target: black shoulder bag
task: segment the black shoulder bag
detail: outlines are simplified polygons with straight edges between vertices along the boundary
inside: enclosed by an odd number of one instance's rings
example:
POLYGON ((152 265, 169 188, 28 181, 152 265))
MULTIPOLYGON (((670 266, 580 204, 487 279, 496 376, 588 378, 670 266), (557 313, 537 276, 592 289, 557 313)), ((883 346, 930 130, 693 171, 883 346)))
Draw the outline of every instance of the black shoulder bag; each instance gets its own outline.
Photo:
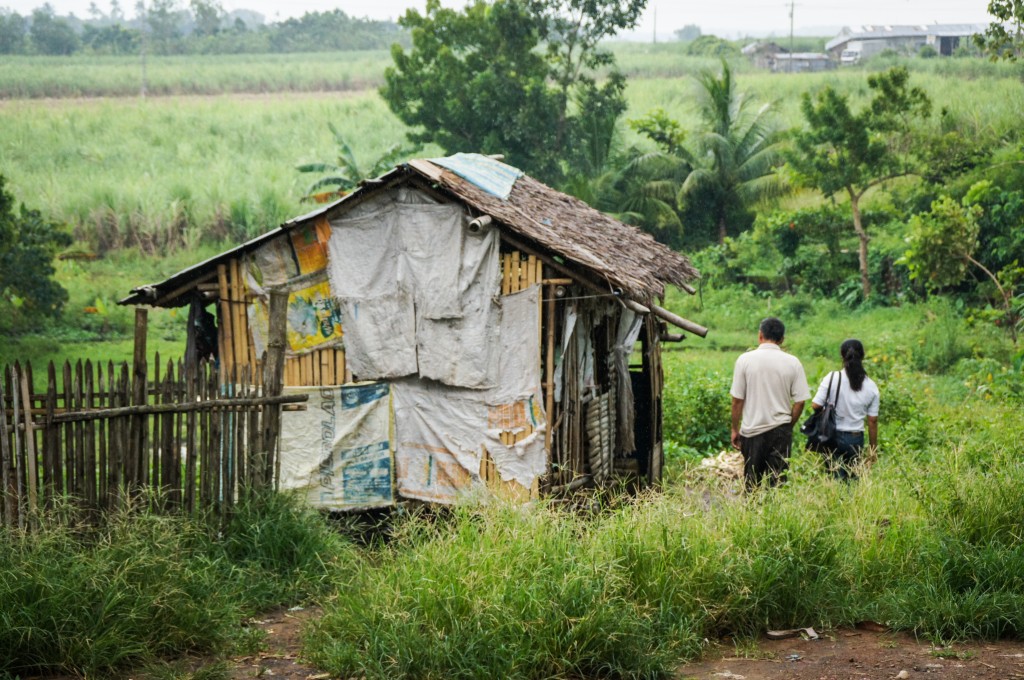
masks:
POLYGON ((833 372, 830 376, 826 394, 826 403, 819 409, 815 410, 804 422, 799 429, 807 438, 806 449, 815 452, 821 452, 830 448, 834 448, 834 437, 836 430, 836 416, 835 409, 841 386, 842 376, 841 372, 833 372), (839 377, 834 396, 831 395, 833 378, 838 374, 839 377))

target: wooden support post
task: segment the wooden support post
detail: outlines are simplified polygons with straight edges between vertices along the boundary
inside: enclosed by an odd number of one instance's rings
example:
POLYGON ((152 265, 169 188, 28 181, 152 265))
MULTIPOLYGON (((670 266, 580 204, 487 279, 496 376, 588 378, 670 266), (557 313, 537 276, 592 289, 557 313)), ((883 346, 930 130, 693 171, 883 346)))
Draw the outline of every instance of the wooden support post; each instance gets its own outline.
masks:
POLYGON ((29 517, 30 526, 34 526, 38 520, 38 472, 35 429, 31 411, 31 387, 27 372, 23 372, 19 377, 23 408, 24 436, 26 471, 25 480, 27 484, 29 517))
MULTIPOLYGON (((268 347, 263 383, 265 387, 265 396, 277 397, 281 394, 282 388, 286 334, 287 294, 280 291, 272 291, 270 297, 268 347)), ((264 430, 262 439, 264 447, 262 454, 254 463, 259 467, 256 477, 264 487, 272 482, 276 488, 278 479, 277 470, 279 464, 277 454, 280 431, 281 405, 266 405, 264 409, 264 430)))
MULTIPOLYGON (((132 390, 131 403, 136 406, 145 404, 148 398, 147 389, 147 374, 146 343, 148 320, 148 311, 144 308, 136 306, 134 348, 132 370, 132 390)), ((128 449, 126 453, 129 457, 129 484, 137 484, 144 483, 146 479, 145 468, 147 462, 145 451, 147 417, 143 415, 131 418, 128 449)))
POLYGON ((13 461, 10 444, 8 437, 7 410, 7 404, 5 392, 5 386, 7 382, 8 368, 4 366, 0 375, 0 486, 0 496, 3 500, 2 511, 2 525, 13 528, 16 511, 15 499, 16 499, 13 476, 13 461))
POLYGON ((227 268, 224 264, 217 265, 219 290, 219 306, 220 316, 219 325, 223 333, 220 349, 220 363, 219 369, 221 385, 227 384, 235 363, 234 358, 234 336, 228 284, 227 268))
POLYGON ((547 291, 547 318, 546 322, 547 330, 545 377, 545 405, 547 424, 545 435, 545 445, 547 452, 549 467, 552 461, 552 448, 554 396, 555 326, 556 311, 555 286, 548 286, 547 291))

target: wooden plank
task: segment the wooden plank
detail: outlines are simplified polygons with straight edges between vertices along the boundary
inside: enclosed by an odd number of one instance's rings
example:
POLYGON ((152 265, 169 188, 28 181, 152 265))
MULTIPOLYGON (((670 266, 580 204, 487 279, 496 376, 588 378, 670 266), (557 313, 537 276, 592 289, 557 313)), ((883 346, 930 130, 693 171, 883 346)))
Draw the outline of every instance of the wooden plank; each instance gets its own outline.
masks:
POLYGON ((15 494, 14 500, 17 510, 18 528, 25 529, 25 514, 23 510, 23 496, 25 485, 25 449, 19 425, 22 408, 21 401, 20 378, 21 370, 20 362, 16 361, 12 371, 10 388, 12 397, 13 455, 15 494))
POLYGON ((239 314, 239 293, 238 288, 239 270, 237 257, 228 261, 228 277, 230 308, 232 320, 234 367, 241 367, 247 363, 248 353, 245 340, 245 330, 239 314))
MULTIPOLYGON (((270 320, 268 338, 268 352, 264 382, 266 396, 275 397, 283 394, 281 375, 286 345, 287 296, 282 292, 273 291, 270 297, 270 320)), ((277 489, 279 477, 279 463, 278 453, 280 433, 280 407, 264 407, 263 414, 262 452, 257 463, 259 471, 258 483, 264 486, 271 484, 277 489)))
POLYGON ((527 285, 534 285, 537 281, 539 277, 537 275, 537 260, 536 256, 532 254, 528 256, 527 263, 527 285))
MULTIPOLYGON (((83 480, 84 484, 84 498, 89 508, 95 508, 97 501, 97 470, 96 447, 96 429, 95 422, 90 420, 83 424, 83 432, 85 447, 83 451, 85 475, 83 480)), ((84 365, 84 407, 88 409, 94 408, 95 404, 94 389, 95 388, 93 366, 91 360, 87 359, 84 365)))
MULTIPOLYGON (((81 500, 86 499, 85 486, 85 479, 87 472, 85 461, 85 436, 83 424, 80 422, 73 425, 74 443, 73 448, 74 452, 75 470, 74 494, 81 500)), ((73 406, 76 410, 80 410, 84 407, 83 386, 83 367, 81 359, 76 361, 74 372, 74 383, 72 388, 73 406)))
POLYGON ((345 383, 346 356, 344 350, 335 350, 335 384, 341 385, 345 383))
POLYGON ((220 312, 219 327, 223 329, 223 336, 220 348, 221 371, 219 373, 222 383, 226 382, 235 363, 234 346, 234 333, 229 292, 227 269, 226 265, 220 263, 217 267, 219 292, 219 303, 218 308, 220 312))
POLYGON ((512 257, 510 253, 505 253, 501 255, 502 272, 501 295, 508 295, 511 290, 511 259, 512 257))
POLYGON ((8 433, 7 411, 8 405, 7 390, 6 386, 9 381, 9 369, 5 364, 0 375, 0 496, 3 500, 0 510, 2 513, 0 525, 11 527, 15 526, 16 509, 13 468, 12 448, 8 433))
POLYGON ((552 462, 552 424, 554 417, 554 379, 555 347, 556 303, 554 286, 547 286, 546 291, 547 298, 546 345, 545 378, 544 386, 545 402, 545 415, 548 425, 545 434, 545 444, 547 460, 549 469, 552 462))
MULTIPOLYGON (((73 435, 73 425, 69 424, 60 428, 61 432, 58 443, 58 454, 61 459, 57 462, 62 468, 62 472, 57 472, 63 479, 64 488, 69 494, 74 492, 75 486, 75 467, 72 449, 73 435)), ((69 361, 65 360, 62 367, 62 402, 66 411, 73 410, 73 405, 71 394, 71 366, 69 361)))
POLYGON ((318 386, 322 385, 321 378, 322 378, 322 374, 319 356, 319 350, 314 351, 309 353, 311 367, 312 381, 311 385, 318 386))
POLYGON ((331 358, 333 358, 333 352, 329 350, 318 351, 320 362, 320 380, 318 384, 322 386, 331 385, 334 371, 331 365, 331 358))
POLYGON ((46 410, 44 432, 43 470, 45 479, 44 488, 44 502, 48 504, 58 495, 62 493, 63 477, 60 464, 60 436, 61 426, 53 424, 53 418, 56 411, 57 394, 56 383, 56 371, 54 363, 50 360, 47 367, 47 373, 46 410))
MULTIPOLYGON (((38 500, 38 467, 34 421, 30 411, 25 411, 23 415, 26 470, 25 476, 30 523, 34 524, 37 519, 37 514, 39 509, 38 500)), ((31 404, 31 387, 29 381, 29 371, 24 371, 20 377, 20 387, 23 404, 31 404)))

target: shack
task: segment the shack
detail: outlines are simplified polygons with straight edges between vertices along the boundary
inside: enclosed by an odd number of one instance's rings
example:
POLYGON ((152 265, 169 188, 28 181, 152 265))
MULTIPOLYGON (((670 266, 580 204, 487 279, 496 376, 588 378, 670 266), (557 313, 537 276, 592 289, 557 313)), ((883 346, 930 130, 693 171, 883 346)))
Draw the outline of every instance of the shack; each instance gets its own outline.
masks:
POLYGON ((135 288, 120 304, 190 308, 186 362, 209 356, 219 364, 225 390, 244 367, 258 372, 267 343, 269 293, 274 290, 288 293, 284 393, 309 395, 306 409, 282 413, 278 480, 280 488, 297 489, 315 506, 338 510, 388 506, 406 500, 451 504, 467 493, 488 493, 519 500, 605 484, 658 485, 662 476, 662 342, 681 340, 680 329, 703 336, 707 330, 660 307, 668 284, 689 291, 698 274, 687 259, 647 235, 537 181, 489 156, 458 154, 447 158, 410 160, 340 199, 157 283, 135 288))

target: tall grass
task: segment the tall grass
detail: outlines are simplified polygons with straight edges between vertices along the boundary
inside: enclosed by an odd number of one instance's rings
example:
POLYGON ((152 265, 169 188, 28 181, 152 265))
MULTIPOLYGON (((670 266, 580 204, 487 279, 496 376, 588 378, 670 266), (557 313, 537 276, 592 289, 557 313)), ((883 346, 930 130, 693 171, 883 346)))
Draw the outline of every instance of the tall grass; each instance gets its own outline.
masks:
POLYGON ((304 94, 275 99, 262 96, 71 101, 59 105, 23 100, 2 105, 5 123, 0 129, 1 171, 9 178, 9 189, 19 199, 47 215, 70 223, 78 236, 102 252, 127 246, 158 254, 177 247, 192 247, 201 240, 243 240, 271 228, 309 208, 299 202, 309 181, 294 170, 298 163, 335 158, 338 149, 326 124, 333 123, 348 137, 358 159, 375 159, 403 135, 403 128, 375 95, 338 95, 304 94))
POLYGON ((42 528, 29 534, 0 529, 0 674, 68 673, 90 676, 189 653, 214 653, 226 650, 237 634, 242 620, 273 605, 298 602, 322 591, 335 561, 345 557, 350 549, 314 514, 282 496, 243 504, 227 526, 219 527, 198 520, 152 515, 128 509, 94 530, 60 521, 60 510, 47 517, 42 528))
POLYGON ((360 566, 356 587, 338 592, 309 634, 307 652, 318 665, 341 676, 393 677, 667 677, 680 661, 700 655, 705 639, 725 634, 749 638, 774 628, 850 625, 868 619, 938 640, 1017 635, 1024 629, 1024 556, 1017 519, 1024 510, 1024 498, 1016 491, 1024 481, 1024 466, 1005 442, 992 458, 997 474, 959 463, 955 472, 940 455, 931 467, 915 467, 902 450, 890 449, 881 464, 854 486, 829 480, 809 454, 797 454, 791 484, 744 498, 728 487, 704 487, 701 493, 680 484, 661 496, 644 498, 589 516, 562 512, 551 506, 458 508, 450 519, 434 525, 416 517, 404 524, 402 538, 360 566))
MULTIPOLYGON (((146 91, 149 96, 240 93, 339 91, 365 90, 383 83, 383 69, 390 60, 388 50, 291 54, 203 55, 175 56, 147 55, 145 65, 146 91)), ((109 56, 79 55, 59 57, 6 55, 0 63, 0 99, 88 97, 132 97, 141 94, 143 83, 143 65, 139 56, 109 56)))

